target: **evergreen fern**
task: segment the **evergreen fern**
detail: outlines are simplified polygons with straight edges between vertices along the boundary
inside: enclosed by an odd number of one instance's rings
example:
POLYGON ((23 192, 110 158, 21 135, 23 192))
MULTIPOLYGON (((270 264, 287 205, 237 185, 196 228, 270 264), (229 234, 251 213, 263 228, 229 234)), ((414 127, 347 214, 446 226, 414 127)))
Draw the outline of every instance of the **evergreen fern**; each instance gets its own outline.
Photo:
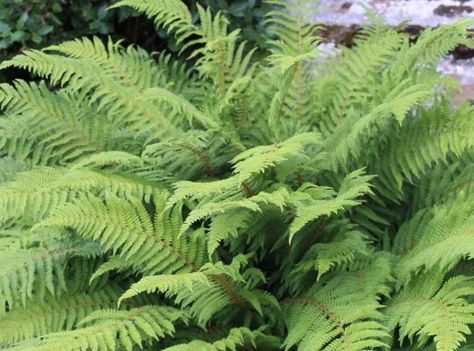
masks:
POLYGON ((257 59, 237 31, 229 32, 226 17, 199 6, 197 20, 180 0, 121 0, 113 7, 134 7, 176 38, 187 63, 164 53, 155 56, 133 46, 126 48, 119 42, 82 38, 40 50, 31 50, 0 64, 1 68, 15 67, 30 70, 39 80, 0 85, 0 346, 1 350, 210 350, 292 350, 313 351, 412 350, 469 351, 474 343, 470 336, 474 322, 474 240, 474 109, 466 104, 455 108, 449 101, 453 83, 436 73, 436 62, 458 45, 474 45, 468 35, 470 20, 425 31, 416 42, 377 20, 358 35, 355 46, 329 58, 319 47, 318 27, 306 23, 304 13, 311 4, 305 0, 272 1, 267 23, 274 35, 265 58, 257 59))

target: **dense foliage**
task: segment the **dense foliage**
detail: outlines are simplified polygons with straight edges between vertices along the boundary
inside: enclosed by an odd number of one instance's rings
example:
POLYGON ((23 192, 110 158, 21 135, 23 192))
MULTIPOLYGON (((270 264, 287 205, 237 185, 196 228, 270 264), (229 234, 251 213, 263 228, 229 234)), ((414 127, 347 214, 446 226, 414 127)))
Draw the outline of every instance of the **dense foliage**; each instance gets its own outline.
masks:
MULTIPOLYGON (((8 57, 22 49, 40 47, 46 44, 52 44, 80 36, 91 35, 121 35, 130 40, 137 40, 137 34, 144 36, 150 35, 146 31, 147 27, 140 26, 140 22, 133 21, 136 13, 124 7, 119 11, 107 11, 108 7, 117 1, 111 0, 9 0, 0 2, 0 57, 8 57)), ((221 11, 225 13, 233 29, 238 25, 243 29, 242 35, 245 39, 263 44, 266 37, 263 19, 266 7, 262 0, 239 0, 235 1, 219 0, 202 0, 198 3, 209 7, 215 11, 221 11)), ((193 0, 187 0, 186 3, 195 11, 197 2, 193 0)), ((150 48, 154 49, 153 45, 148 41, 142 41, 150 48)), ((162 37, 166 37, 166 33, 160 33, 162 37)), ((157 37, 153 36, 156 45, 157 37)))
POLYGON ((110 34, 113 30, 113 13, 106 11, 111 1, 99 0, 88 1, 82 0, 77 1, 51 0, 10 0, 0 2, 0 56, 9 56, 9 52, 17 50, 22 47, 32 47, 84 35, 95 34, 110 34))
POLYGON ((267 22, 275 36, 267 59, 253 58, 254 49, 240 40, 239 31, 230 31, 224 16, 198 6, 199 20, 195 21, 183 2, 176 0, 121 0, 115 7, 131 7, 151 18, 158 27, 175 36, 182 52, 190 54, 191 68, 164 53, 153 56, 139 48, 93 39, 77 39, 39 51, 33 49, 2 63, 0 68, 19 67, 41 78, 36 82, 19 81, 0 85, 0 151, 0 263, 0 345, 3 350, 279 350, 325 351, 392 350, 474 350, 468 338, 474 321, 474 270, 470 260, 474 255, 474 109, 466 104, 455 108, 448 101, 454 83, 436 73, 436 62, 459 44, 473 45, 467 38, 468 20, 422 33, 416 42, 376 20, 358 36, 354 50, 344 49, 335 57, 319 50, 314 26, 304 21, 310 1, 283 2, 272 0, 267 22))

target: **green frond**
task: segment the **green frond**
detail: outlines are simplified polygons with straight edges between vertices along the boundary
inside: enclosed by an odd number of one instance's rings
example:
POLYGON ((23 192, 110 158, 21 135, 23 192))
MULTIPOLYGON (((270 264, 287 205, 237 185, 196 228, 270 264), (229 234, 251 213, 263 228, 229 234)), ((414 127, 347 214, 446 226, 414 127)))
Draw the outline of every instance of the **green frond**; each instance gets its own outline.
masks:
POLYGON ((145 14, 148 18, 152 19, 157 27, 162 27, 169 33, 173 33, 176 37, 179 44, 193 34, 199 34, 193 23, 192 16, 186 5, 182 1, 178 0, 122 0, 111 6, 111 8, 125 7, 131 7, 137 11, 145 14))
POLYGON ((158 291, 159 292, 170 295, 175 295, 182 289, 187 289, 192 291, 194 284, 210 284, 205 274, 201 272, 193 272, 189 273, 166 275, 146 276, 138 282, 133 284, 120 298, 118 301, 119 305, 123 301, 144 292, 151 293, 158 291))
POLYGON ((114 256, 101 264, 90 276, 89 280, 89 284, 91 284, 97 280, 106 276, 113 271, 119 271, 117 272, 126 271, 133 268, 133 263, 129 262, 124 258, 120 256, 114 256))
MULTIPOLYGON (((47 240, 48 236, 51 238, 51 234, 45 233, 43 238, 44 242, 36 243, 32 243, 28 246, 18 245, 10 245, 0 252, 0 259, 2 263, 2 270, 0 273, 0 294, 2 303, 6 303, 9 310, 19 304, 26 306, 27 299, 31 299, 33 295, 43 296, 48 292, 54 295, 57 291, 66 290, 64 265, 71 257, 80 256, 91 257, 99 255, 101 251, 99 246, 92 242, 75 240, 59 232, 56 236, 55 240, 47 240)), ((5 311, 5 306, 1 306, 1 311, 5 311)), ((15 239, 22 240, 21 236, 15 239)))
MULTIPOLYGON (((212 175, 215 169, 222 165, 220 159, 216 157, 216 150, 210 148, 209 146, 212 136, 205 132, 201 131, 184 132, 182 136, 165 140, 147 145, 143 153, 143 158, 147 160, 154 160, 156 167, 166 170, 167 173, 172 175, 177 179, 192 179, 199 175, 204 171, 207 175, 212 175)), ((223 149, 216 143, 219 151, 223 149)))
POLYGON ((359 114, 353 110, 348 111, 347 115, 339 124, 332 135, 326 139, 324 146, 330 156, 330 166, 335 170, 341 167, 345 167, 351 158, 360 158, 363 152, 366 140, 370 140, 371 136, 375 134, 392 116, 400 123, 407 117, 407 113, 415 107, 423 102, 433 94, 433 89, 426 85, 409 85, 409 81, 402 81, 391 91, 390 91, 382 102, 363 114, 359 114))
POLYGON ((366 235, 355 229, 347 231, 343 230, 335 234, 330 242, 325 242, 317 243, 308 251, 300 264, 295 268, 295 273, 302 272, 317 271, 317 280, 336 266, 347 265, 354 261, 357 258, 361 256, 368 256, 369 252, 368 243, 366 235))
POLYGON ((378 256, 365 268, 357 272, 342 272, 327 280, 315 284, 305 295, 298 297, 292 297, 285 301, 285 316, 288 329, 288 335, 284 343, 286 350, 297 345, 300 351, 359 350, 383 349, 388 348, 389 334, 383 323, 383 316, 379 299, 381 295, 386 295, 389 288, 385 285, 390 276, 390 265, 388 259, 383 256, 378 256))
POLYGON ((226 212, 214 216, 211 223, 207 234, 208 238, 208 248, 207 248, 209 255, 212 255, 223 241, 228 238, 237 238, 239 231, 247 229, 252 224, 252 220, 255 216, 255 212, 241 207, 237 207, 237 208, 225 211, 226 212))
POLYGON ((313 112, 311 100, 312 78, 313 65, 320 53, 317 46, 320 40, 316 32, 321 28, 308 22, 315 7, 308 0, 280 1, 267 1, 274 9, 267 14, 267 21, 270 25, 270 30, 277 36, 267 44, 272 48, 270 58, 272 67, 268 72, 276 89, 274 93, 268 113, 268 123, 275 139, 280 140, 301 132, 306 131, 304 125, 310 121, 313 112))
MULTIPOLYGON (((338 57, 326 59, 331 60, 329 64, 321 63, 320 77, 314 81, 313 98, 322 101, 321 105, 316 107, 321 111, 317 124, 323 135, 329 136, 341 128, 340 124, 350 117, 352 106, 363 106, 363 113, 367 113, 367 107, 371 107, 365 100, 365 95, 374 88, 374 84, 380 79, 380 74, 395 57, 402 41, 402 36, 394 31, 379 30, 367 37, 353 50, 342 49, 342 53, 338 57)), ((375 85, 380 87, 380 82, 375 85)))
POLYGON ((472 42, 468 37, 466 29, 473 25, 472 19, 466 19, 434 29, 429 28, 421 33, 415 44, 409 46, 406 42, 393 66, 391 74, 394 78, 399 79, 405 74, 410 71, 418 69, 423 69, 428 66, 437 64, 440 59, 450 53, 453 49, 459 45, 464 45, 471 46, 472 42))
POLYGON ((212 116, 207 116, 190 102, 183 97, 178 95, 167 89, 155 87, 156 88, 151 88, 144 91, 144 102, 156 100, 168 105, 171 107, 175 114, 184 115, 190 124, 195 120, 204 127, 209 128, 217 128, 217 123, 212 118, 212 116))
MULTIPOLYGON (((273 10, 267 13, 267 22, 272 26, 272 30, 276 35, 276 39, 269 42, 274 48, 274 53, 277 65, 282 57, 279 55, 297 58, 299 56, 308 59, 312 58, 312 52, 316 50, 319 39, 315 34, 319 26, 310 24, 308 21, 315 12, 315 7, 309 0, 293 0, 289 1, 271 0, 265 2, 273 6, 273 10)), ((282 68, 291 66, 297 62, 295 61, 290 64, 280 65, 282 68)))
POLYGON ((471 259, 474 255, 472 235, 474 228, 474 200, 472 196, 468 197, 462 195, 454 200, 443 205, 419 211, 399 229, 394 245, 394 252, 400 256, 397 272, 401 282, 410 277, 410 273, 422 270, 429 270, 435 267, 442 269, 450 269, 463 259, 471 259))
POLYGON ((418 337, 418 345, 422 346, 433 337, 437 350, 450 351, 458 350, 461 344, 466 340, 465 336, 471 334, 468 324, 474 324, 474 306, 468 303, 467 297, 474 295, 474 287, 472 278, 463 276, 456 276, 443 282, 444 273, 437 269, 420 276, 404 287, 393 299, 387 309, 386 314, 388 318, 388 326, 392 331, 398 324, 400 332, 400 343, 406 338, 411 339, 418 337))
POLYGON ((195 92, 196 82, 194 73, 186 63, 174 58, 170 53, 162 52, 157 55, 156 58, 160 73, 166 83, 168 89, 178 94, 181 94, 186 97, 189 95, 194 96, 195 92))
POLYGON ((175 183, 175 190, 168 203, 169 208, 175 204, 187 199, 196 200, 200 200, 204 198, 209 198, 231 192, 234 194, 242 193, 239 188, 240 183, 236 177, 231 177, 209 182, 198 182, 182 181, 175 183))
POLYGON ((190 212, 185 221, 180 232, 184 232, 193 224, 205 218, 213 217, 231 211, 238 209, 243 210, 248 210, 254 212, 262 212, 262 205, 272 205, 278 207, 281 211, 290 198, 288 191, 284 188, 280 188, 280 189, 271 193, 262 192, 250 197, 242 199, 237 199, 225 200, 218 202, 212 202, 204 204, 190 212))
MULTIPOLYGON (((136 132, 149 133, 150 129, 144 130, 143 124, 154 125, 153 131, 172 134, 176 133, 176 129, 165 116, 157 104, 143 104, 143 88, 136 84, 137 79, 126 68, 130 59, 127 56, 127 52, 112 44, 106 47, 99 40, 91 41, 87 39, 73 41, 67 45, 53 46, 45 51, 30 50, 23 54, 1 64, 0 68, 16 67, 28 70, 34 74, 49 80, 54 85, 58 85, 72 92, 87 96, 90 102, 97 104, 97 111, 105 113, 109 120, 119 127, 128 127, 136 132), (109 65, 109 56, 113 56, 116 60, 124 61, 117 65, 109 65), (81 54, 84 51, 97 51, 101 55, 95 54, 90 56, 81 54)), ((152 84, 161 83, 157 78, 152 84)), ((155 75, 159 75, 161 71, 157 69, 155 75)), ((138 69, 134 74, 142 74, 138 69)))
POLYGON ((346 209, 359 205, 361 202, 360 197, 371 193, 370 180, 374 177, 364 175, 364 170, 360 169, 348 174, 341 184, 338 193, 333 197, 325 188, 319 189, 316 186, 310 187, 308 192, 304 189, 293 194, 291 200, 296 209, 296 217, 291 224, 289 236, 290 242, 295 234, 303 228, 307 224, 324 216, 329 216, 340 212, 346 209))
POLYGON ((16 81, 14 85, 0 84, 0 106, 5 110, 0 127, 0 143, 6 154, 20 160, 31 159, 33 164, 42 164, 63 162, 69 162, 82 156, 101 151, 110 145, 109 137, 102 120, 96 120, 97 115, 88 113, 87 102, 81 101, 75 96, 63 91, 56 93, 51 92, 43 81, 38 84, 21 81, 16 81))
POLYGON ((114 75, 121 84, 131 87, 135 87, 139 89, 145 89, 153 87, 159 84, 168 84, 167 75, 164 73, 161 65, 157 65, 149 53, 142 49, 131 46, 123 48, 120 41, 114 43, 109 37, 106 43, 94 36, 92 39, 84 38, 68 41, 61 44, 51 46, 45 49, 48 52, 56 52, 78 60, 89 60, 109 73, 114 75))
POLYGON ((178 206, 170 212, 162 210, 166 196, 158 199, 153 199, 152 205, 155 212, 151 214, 139 198, 127 199, 112 195, 106 195, 105 200, 91 196, 81 196, 72 203, 68 203, 58 209, 36 226, 41 228, 58 227, 73 229, 76 234, 86 239, 99 241, 104 249, 122 257, 131 265, 135 266, 142 272, 150 274, 156 273, 167 274, 190 272, 199 268, 205 261, 206 255, 206 247, 204 238, 197 234, 189 236, 179 235, 179 230, 182 224, 181 219, 181 211, 178 206))
POLYGON ((273 338, 266 335, 261 330, 253 330, 243 327, 231 329, 225 338, 213 342, 197 341, 198 340, 185 344, 180 344, 164 349, 164 351, 192 351, 196 350, 209 351, 218 351, 235 350, 241 347, 248 347, 260 350, 271 350, 278 347, 279 343, 277 338, 273 338))
POLYGON ((0 336, 0 345, 11 345, 19 342, 55 332, 70 330, 77 327, 78 322, 92 312, 99 309, 115 307, 118 294, 116 287, 106 287, 98 291, 94 291, 90 293, 75 293, 65 292, 61 296, 56 298, 49 296, 42 301, 36 301, 32 306, 16 308, 0 318, 0 328, 2 332, 0 336))
POLYGON ((464 151, 473 148, 474 133, 473 122, 474 110, 469 105, 464 105, 453 111, 451 106, 444 104, 439 104, 425 110, 415 119, 411 120, 407 123, 403 123, 400 127, 392 126, 397 129, 397 136, 390 140, 377 161, 376 167, 381 169, 381 178, 380 182, 394 192, 398 192, 404 182, 411 182, 420 177, 434 164, 444 164, 449 156, 453 154, 459 157, 464 151))
POLYGON ((467 160, 467 162, 460 161, 450 163, 448 167, 444 162, 439 164, 433 168, 423 177, 418 181, 416 191, 413 196, 414 204, 414 211, 453 201, 464 193, 467 196, 474 194, 474 164, 467 160))
POLYGON ((98 168, 106 166, 123 165, 128 167, 136 163, 141 163, 141 158, 135 155, 131 154, 127 152, 119 151, 106 151, 104 152, 99 152, 87 157, 83 158, 77 162, 72 166, 73 169, 90 168, 98 168))
POLYGON ((56 350, 73 351, 78 350, 85 351, 91 348, 100 351, 131 350, 135 347, 150 344, 152 340, 160 339, 173 334, 175 330, 173 323, 186 318, 183 313, 168 307, 144 306, 127 311, 109 310, 99 310, 90 314, 80 322, 81 328, 49 334, 41 338, 29 340, 4 350, 18 351, 23 350, 56 350))
POLYGON ((230 320, 239 316, 246 315, 249 317, 257 312, 260 316, 268 308, 278 309, 278 303, 274 296, 258 288, 265 280, 265 278, 260 270, 242 268, 248 263, 246 258, 241 255, 235 257, 230 265, 225 265, 220 262, 213 264, 206 264, 201 270, 208 277, 206 283, 196 282, 190 290, 184 288, 177 291, 175 302, 184 308, 188 307, 192 317, 197 320, 198 324, 203 327, 212 319, 218 320, 223 319, 230 320))
POLYGON ((0 192, 0 207, 1 211, 0 220, 5 221, 15 218, 23 217, 27 222, 41 220, 46 215, 59 206, 78 197, 79 194, 94 194, 98 195, 113 194, 127 198, 139 198, 149 202, 152 195, 162 192, 148 182, 137 177, 133 178, 123 175, 106 172, 83 169, 77 169, 73 170, 65 168, 42 167, 18 174, 13 181, 4 184, 0 192))
POLYGON ((241 182, 247 180, 253 176, 263 173, 269 168, 273 168, 287 161, 292 161, 295 159, 305 158, 304 147, 310 145, 317 145, 320 141, 320 137, 318 133, 303 133, 305 134, 296 135, 280 143, 272 145, 259 146, 247 150, 241 153, 232 160, 234 172, 238 177, 241 182))
POLYGON ((262 315, 262 309, 267 305, 279 306, 276 300, 273 296, 255 288, 265 280, 261 271, 253 270, 245 270, 241 273, 242 266, 248 263, 247 258, 240 255, 235 257, 230 265, 225 265, 220 262, 213 264, 208 263, 202 267, 200 271, 183 274, 147 276, 136 283, 120 297, 119 302, 145 292, 151 293, 158 291, 168 297, 174 297, 176 303, 189 308, 192 316, 197 319, 199 325, 204 326, 213 316, 228 312, 230 307, 235 306, 248 313, 253 309, 262 315))

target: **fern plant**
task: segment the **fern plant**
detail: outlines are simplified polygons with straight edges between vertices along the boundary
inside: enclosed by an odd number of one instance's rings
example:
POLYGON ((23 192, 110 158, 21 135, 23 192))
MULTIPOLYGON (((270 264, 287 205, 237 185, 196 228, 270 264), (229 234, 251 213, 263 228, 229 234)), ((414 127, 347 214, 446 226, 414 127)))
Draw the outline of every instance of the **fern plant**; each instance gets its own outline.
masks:
POLYGON ((1 155, 0 218, 0 346, 1 350, 210 350, 298 350, 307 351, 418 350, 465 351, 473 349, 474 293, 474 110, 470 105, 450 105, 453 82, 437 74, 436 62, 459 44, 472 45, 467 29, 474 24, 468 20, 424 32, 416 42, 376 20, 357 37, 356 46, 329 57, 319 47, 319 40, 303 15, 310 7, 310 1, 271 1, 267 24, 274 34, 267 57, 258 60, 222 15, 199 6, 197 23, 183 3, 176 0, 121 0, 114 7, 131 7, 147 15, 161 29, 173 34, 192 66, 165 53, 152 55, 137 47, 85 38, 22 54, 0 64, 2 68, 15 67, 31 71, 39 80, 0 85, 0 151, 1 155))

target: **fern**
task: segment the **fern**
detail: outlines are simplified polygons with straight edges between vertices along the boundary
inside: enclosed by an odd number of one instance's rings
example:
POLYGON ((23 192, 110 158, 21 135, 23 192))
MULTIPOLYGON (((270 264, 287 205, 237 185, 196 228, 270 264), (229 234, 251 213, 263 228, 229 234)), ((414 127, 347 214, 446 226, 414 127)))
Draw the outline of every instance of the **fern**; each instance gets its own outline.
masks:
POLYGON ((255 48, 241 40, 239 30, 230 31, 226 16, 197 5, 194 13, 178 0, 121 0, 111 7, 129 7, 153 20, 157 28, 177 37, 180 53, 151 53, 112 39, 84 38, 21 54, 0 64, 0 68, 23 68, 39 78, 33 82, 18 81, 0 85, 0 350, 141 350, 341 350, 468 351, 472 349, 473 302, 474 160, 473 108, 466 104, 455 106, 450 102, 451 82, 436 71, 436 62, 459 45, 473 46, 468 31, 473 22, 468 20, 424 31, 416 42, 372 15, 372 23, 356 36, 354 48, 341 48, 331 56, 320 49, 319 26, 307 22, 315 5, 309 0, 270 1, 266 22, 273 36, 255 57, 255 48))

